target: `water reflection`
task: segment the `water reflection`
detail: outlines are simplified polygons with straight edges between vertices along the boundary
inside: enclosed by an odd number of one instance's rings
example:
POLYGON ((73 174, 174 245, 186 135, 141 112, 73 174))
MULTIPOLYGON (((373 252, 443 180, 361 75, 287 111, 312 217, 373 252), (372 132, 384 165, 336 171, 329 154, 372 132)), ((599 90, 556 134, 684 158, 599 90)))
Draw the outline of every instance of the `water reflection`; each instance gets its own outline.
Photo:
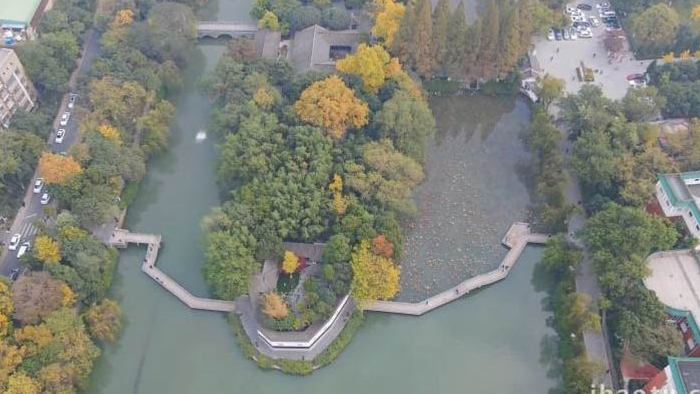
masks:
POLYGON ((526 220, 530 199, 522 171, 529 167, 529 155, 522 141, 522 131, 527 129, 530 115, 528 107, 524 102, 509 97, 467 97, 433 98, 431 104, 437 123, 438 131, 428 147, 426 168, 427 180, 414 192, 414 199, 419 209, 418 217, 406 223, 409 229, 404 247, 402 266, 402 292, 399 299, 417 300, 445 289, 469 277, 495 268, 507 251, 499 242, 512 221, 526 220))

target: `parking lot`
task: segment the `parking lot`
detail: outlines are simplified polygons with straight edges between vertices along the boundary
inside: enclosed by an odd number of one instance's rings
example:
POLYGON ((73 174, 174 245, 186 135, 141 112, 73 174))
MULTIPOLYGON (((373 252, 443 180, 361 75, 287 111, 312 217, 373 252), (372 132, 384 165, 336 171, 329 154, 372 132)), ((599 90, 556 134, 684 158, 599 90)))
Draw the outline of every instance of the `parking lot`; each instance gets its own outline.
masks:
MULTIPOLYGON (((533 54, 536 64, 532 64, 542 75, 547 74, 562 79, 566 82, 566 92, 575 93, 586 83, 578 76, 576 68, 582 64, 586 67, 593 70, 594 84, 600 86, 607 97, 614 99, 620 99, 625 95, 630 85, 626 76, 633 74, 644 73, 650 61, 636 61, 626 42, 623 50, 619 51, 613 56, 609 56, 604 41, 608 33, 606 25, 602 22, 600 26, 591 26, 592 38, 579 38, 575 40, 549 40, 545 35, 536 39, 533 54)), ((599 18, 599 12, 596 6, 596 2, 585 2, 592 6, 592 11, 581 11, 587 17, 594 16, 599 18)), ((577 3, 573 3, 569 7, 576 7, 577 3)))

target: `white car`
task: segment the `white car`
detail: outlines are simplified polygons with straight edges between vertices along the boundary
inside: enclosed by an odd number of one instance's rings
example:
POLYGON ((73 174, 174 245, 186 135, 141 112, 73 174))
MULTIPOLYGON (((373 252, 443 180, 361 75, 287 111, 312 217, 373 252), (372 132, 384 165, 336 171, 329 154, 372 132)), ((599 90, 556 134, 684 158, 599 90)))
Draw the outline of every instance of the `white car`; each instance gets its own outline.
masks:
POLYGON ((43 193, 40 200, 40 204, 43 205, 47 205, 50 201, 50 195, 47 193, 43 193))
POLYGON ((578 35, 581 38, 592 38, 593 36, 592 32, 590 29, 587 28, 579 30, 578 35))
POLYGON ((65 126, 67 125, 70 118, 71 114, 70 112, 65 112, 61 115, 60 124, 61 126, 65 126))
POLYGON ((33 190, 34 193, 37 194, 41 192, 43 188, 44 184, 44 182, 43 178, 37 178, 34 183, 33 190))
POLYGON ((8 248, 9 250, 13 251, 17 249, 21 241, 21 235, 19 234, 14 234, 10 240, 8 248))
POLYGON ((585 17, 583 16, 576 15, 572 15, 571 18, 572 22, 585 22, 585 17))
POLYGON ((69 96, 69 98, 67 106, 70 110, 71 109, 74 107, 76 99, 77 99, 77 94, 71 93, 69 96))
POLYGON ((574 7, 567 6, 565 10, 565 11, 567 14, 571 14, 579 11, 574 7))
POLYGON ((25 241, 20 247, 17 253, 17 258, 21 258, 31 247, 31 245, 29 241, 25 241))
POLYGON ((551 41, 555 39, 555 34, 553 30, 551 29, 548 31, 547 38, 550 42, 551 41))
POLYGON ((600 25, 600 21, 594 16, 590 16, 589 19, 590 22, 593 27, 598 27, 600 25))
POLYGON ((577 40, 578 37, 577 34, 576 30, 572 28, 570 34, 571 40, 577 40))
POLYGON ((610 4, 606 2, 604 2, 596 4, 596 7, 600 9, 605 9, 610 8, 610 4))
POLYGON ((66 132, 66 130, 64 129, 58 129, 56 133, 55 142, 59 144, 63 142, 66 132))

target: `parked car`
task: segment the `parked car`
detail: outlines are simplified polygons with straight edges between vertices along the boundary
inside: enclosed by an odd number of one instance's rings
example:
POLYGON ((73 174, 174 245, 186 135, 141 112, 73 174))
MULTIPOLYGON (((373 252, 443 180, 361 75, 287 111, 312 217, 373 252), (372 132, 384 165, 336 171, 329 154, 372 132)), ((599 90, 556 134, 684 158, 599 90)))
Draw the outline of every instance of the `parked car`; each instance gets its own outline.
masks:
POLYGON ((600 23, 599 19, 594 16, 590 16, 589 19, 590 22, 593 27, 597 27, 601 24, 600 23))
POLYGON ((33 193, 35 193, 37 194, 41 192, 43 188, 44 184, 44 182, 43 178, 36 178, 33 188, 33 193))
POLYGON ((565 10, 565 11, 567 14, 571 14, 579 11, 577 9, 573 7, 567 6, 565 10))
POLYGON ((64 129, 58 129, 56 133, 55 142, 59 144, 63 142, 66 132, 66 130, 64 129))
POLYGON ((570 40, 570 34, 568 29, 564 29, 563 32, 563 39, 566 40, 570 40))
POLYGON ((19 234, 14 234, 11 238, 8 247, 9 250, 13 251, 17 249, 21 241, 21 235, 19 234))
POLYGON ((70 118, 71 114, 70 112, 65 112, 61 115, 60 124, 61 126, 65 126, 67 125, 70 118))
POLYGON ((590 28, 584 28, 580 30, 579 29, 578 36, 581 38, 591 38, 593 37, 592 30, 591 32, 590 28))
POLYGON ((17 258, 21 258, 31 247, 31 245, 29 241, 25 241, 20 247, 17 253, 17 258))
POLYGON ((572 22, 585 22, 585 17, 582 15, 572 15, 571 18, 572 22))
POLYGON ((555 34, 553 30, 551 28, 548 32, 547 37, 547 39, 551 41, 554 40, 555 40, 555 34))
POLYGON ((557 41, 559 41, 563 39, 563 36, 561 30, 557 29, 555 31, 555 37, 557 41))
POLYGON ((20 272, 20 268, 15 268, 11 270, 9 277, 10 281, 12 282, 16 281, 19 276, 20 272))
POLYGON ((588 11, 592 10, 593 7, 590 4, 582 3, 576 6, 579 10, 583 10, 588 11))
POLYGON ((40 200, 40 204, 43 205, 47 205, 50 201, 50 195, 47 193, 43 193, 40 200))
POLYGON ((610 4, 606 2, 603 2, 596 4, 596 6, 599 9, 608 9, 610 8, 610 4))
POLYGON ((71 93, 69 96, 67 107, 70 109, 73 109, 75 102, 77 98, 77 94, 71 93))
POLYGON ((577 33, 575 28, 571 28, 570 32, 570 36, 571 40, 577 40, 577 33))

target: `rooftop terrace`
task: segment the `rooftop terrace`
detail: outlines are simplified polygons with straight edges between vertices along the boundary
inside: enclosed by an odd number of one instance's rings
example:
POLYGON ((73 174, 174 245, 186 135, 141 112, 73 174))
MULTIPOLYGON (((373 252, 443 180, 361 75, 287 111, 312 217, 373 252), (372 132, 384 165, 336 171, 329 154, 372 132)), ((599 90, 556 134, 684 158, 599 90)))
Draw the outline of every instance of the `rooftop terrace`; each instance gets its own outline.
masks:
POLYGON ((32 20, 42 0, 0 0, 0 25, 15 24, 20 24, 28 25, 32 20))

